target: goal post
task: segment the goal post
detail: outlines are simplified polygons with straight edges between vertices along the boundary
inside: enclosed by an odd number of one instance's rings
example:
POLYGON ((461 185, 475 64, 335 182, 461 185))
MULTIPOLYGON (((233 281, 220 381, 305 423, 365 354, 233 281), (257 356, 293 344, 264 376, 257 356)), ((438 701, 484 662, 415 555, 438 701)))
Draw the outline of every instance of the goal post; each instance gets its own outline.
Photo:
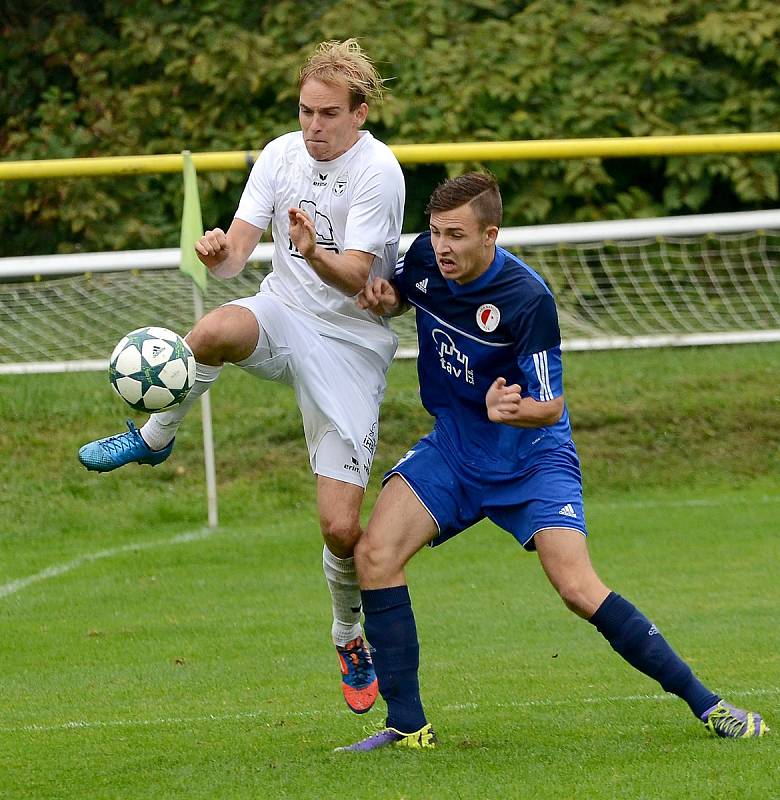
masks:
MULTIPOLYGON (((573 350, 780 341, 780 209, 764 211, 505 228, 500 231, 499 243, 519 255, 544 278, 557 298, 564 349, 573 350)), ((185 335, 193 321, 192 279, 179 271, 179 248, 102 253, 0 258, 0 374, 102 370, 115 343, 129 330, 146 325, 162 325, 185 335)), ((273 245, 264 243, 256 248, 245 271, 229 281, 210 280, 203 301, 207 310, 233 298, 254 294, 269 267, 273 245)), ((399 335, 399 358, 417 355, 413 315, 407 314, 391 322, 399 335)), ((403 235, 400 250, 405 251, 415 235, 403 235)))

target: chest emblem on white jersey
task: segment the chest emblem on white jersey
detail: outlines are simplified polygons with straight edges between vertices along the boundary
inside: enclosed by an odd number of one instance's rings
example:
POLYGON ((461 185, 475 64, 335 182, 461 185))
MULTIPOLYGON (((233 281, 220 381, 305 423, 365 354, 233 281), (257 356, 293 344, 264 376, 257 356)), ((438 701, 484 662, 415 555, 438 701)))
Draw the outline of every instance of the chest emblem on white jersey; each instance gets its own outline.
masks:
POLYGON ((433 340, 437 346, 440 364, 441 368, 455 378, 462 378, 467 384, 474 385, 474 377, 473 370, 469 369, 469 359, 467 354, 461 353, 450 336, 443 330, 437 328, 432 331, 433 340))
MULTIPOLYGON (((302 200, 297 204, 301 210, 307 213, 314 223, 315 227, 317 245, 337 253, 339 252, 334 236, 333 225, 329 217, 318 210, 316 202, 309 200, 302 200)), ((289 241, 289 249, 292 256, 296 258, 302 259, 303 257, 298 251, 290 239, 289 241)))
POLYGON ((343 194, 346 188, 347 184, 347 178, 339 178, 335 183, 333 189, 334 195, 339 196, 343 194))
POLYGON ((313 179, 313 185, 318 187, 327 186, 328 173, 317 173, 317 177, 313 179))
POLYGON ((500 311, 495 305, 488 303, 480 306, 477 311, 476 316, 476 320, 478 325, 481 330, 489 333, 495 331, 500 321, 500 311))

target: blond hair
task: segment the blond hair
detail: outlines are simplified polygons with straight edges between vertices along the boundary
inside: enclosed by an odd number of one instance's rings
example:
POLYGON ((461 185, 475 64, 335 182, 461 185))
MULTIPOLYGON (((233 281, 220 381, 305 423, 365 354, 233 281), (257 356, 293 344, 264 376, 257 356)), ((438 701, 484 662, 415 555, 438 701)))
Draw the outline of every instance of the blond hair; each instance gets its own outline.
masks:
POLYGON ((308 79, 313 78, 328 84, 346 85, 350 95, 350 109, 353 110, 368 100, 381 100, 384 82, 370 58, 365 54, 355 38, 351 38, 344 41, 331 40, 320 43, 313 53, 300 69, 299 76, 299 86, 303 85, 308 79))

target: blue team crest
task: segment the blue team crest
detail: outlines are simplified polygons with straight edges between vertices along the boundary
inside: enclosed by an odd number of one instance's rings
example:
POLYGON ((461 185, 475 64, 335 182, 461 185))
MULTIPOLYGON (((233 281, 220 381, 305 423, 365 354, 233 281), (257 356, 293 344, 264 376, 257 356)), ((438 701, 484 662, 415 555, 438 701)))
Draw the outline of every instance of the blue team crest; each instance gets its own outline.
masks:
POLYGON ((489 333, 495 331, 500 321, 500 311, 494 304, 486 303, 479 307, 476 314, 476 320, 478 325, 481 330, 489 333))

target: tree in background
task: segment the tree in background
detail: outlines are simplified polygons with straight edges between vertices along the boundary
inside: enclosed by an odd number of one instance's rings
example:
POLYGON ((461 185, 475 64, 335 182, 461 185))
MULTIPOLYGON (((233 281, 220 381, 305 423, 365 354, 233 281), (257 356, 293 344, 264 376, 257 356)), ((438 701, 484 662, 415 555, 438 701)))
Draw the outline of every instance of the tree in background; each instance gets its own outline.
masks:
MULTIPOLYGON (((384 0, 371 8, 356 0, 301 4, 293 0, 257 2, 195 2, 163 0, 72 2, 51 17, 51 3, 30 0, 23 13, 10 7, 0 16, 0 157, 6 160, 255 149, 287 129, 297 100, 296 67, 319 40, 357 35, 389 81, 388 99, 371 116, 368 127, 388 143, 630 136, 772 131, 780 118, 780 6, 773 0, 655 0, 651 3, 596 0, 513 2, 506 0, 384 0)), ((502 183, 508 225, 757 208, 777 202, 780 155, 762 155, 487 163, 502 183)), ((181 202, 180 175, 0 183, 1 255, 176 246, 181 202)), ((201 173, 200 184, 206 225, 228 225, 246 175, 235 173, 201 173)), ((417 231, 425 224, 421 207, 437 180, 475 165, 453 164, 407 167, 409 201, 404 229, 417 231)))

